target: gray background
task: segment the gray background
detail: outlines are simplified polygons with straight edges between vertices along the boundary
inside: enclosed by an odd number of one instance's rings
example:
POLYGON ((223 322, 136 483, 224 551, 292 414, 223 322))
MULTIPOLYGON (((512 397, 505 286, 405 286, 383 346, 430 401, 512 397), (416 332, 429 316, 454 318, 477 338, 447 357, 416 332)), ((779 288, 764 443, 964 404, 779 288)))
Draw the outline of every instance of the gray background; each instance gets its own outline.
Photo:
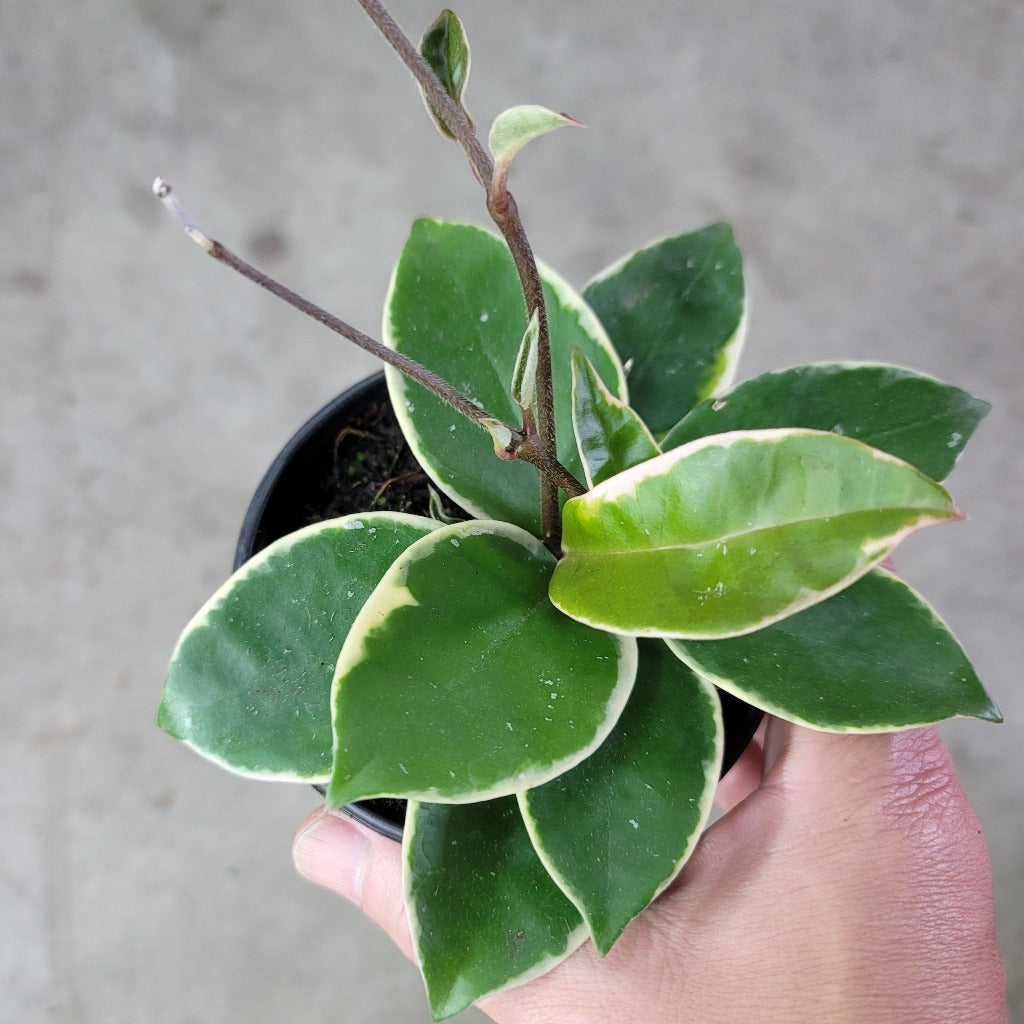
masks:
MULTIPOLYGON (((407 76, 353 2, 94 0, 48 4, 6 0, 0 5, 0 198, 2 636, 0 640, 0 1018, 5 1022, 427 1021, 417 975, 352 909, 294 877, 288 850, 293 830, 316 799, 307 789, 237 781, 174 744, 153 725, 164 665, 180 627, 227 573, 235 532, 249 494, 279 445, 315 407, 373 368, 371 361, 228 273, 188 243, 148 192, 155 173, 167 176, 207 231, 374 334, 389 274, 412 217, 423 214, 484 221, 479 194, 459 152, 436 135, 407 76)), ((1018 0, 872 0, 585 3, 463 1, 460 8, 475 48, 470 107, 484 127, 503 106, 534 101, 571 112, 591 126, 537 142, 512 180, 537 252, 578 285, 621 253, 654 237, 724 218, 733 222, 745 255, 753 318, 741 376, 801 361, 841 358, 897 360, 959 383, 995 404, 950 486, 972 520, 911 540, 898 563, 953 624, 1008 719, 1003 727, 958 722, 945 729, 994 851, 1001 942, 1018 1014, 1024 1007, 1024 849, 1018 793, 1024 745, 1022 606, 1021 282, 1024 269, 1024 8, 1018 0)), ((400 0, 394 14, 416 35, 437 12, 433 1, 400 0)))

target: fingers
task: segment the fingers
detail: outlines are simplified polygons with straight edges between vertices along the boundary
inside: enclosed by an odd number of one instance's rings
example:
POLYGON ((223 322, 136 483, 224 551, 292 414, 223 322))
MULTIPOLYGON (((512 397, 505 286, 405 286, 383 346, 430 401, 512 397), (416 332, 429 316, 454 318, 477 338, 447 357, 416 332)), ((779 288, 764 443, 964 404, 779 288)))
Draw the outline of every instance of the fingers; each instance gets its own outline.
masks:
POLYGON ((737 760, 733 766, 719 782, 715 794, 715 803, 725 812, 729 811, 757 789, 761 782, 763 754, 761 743, 756 736, 737 760))
POLYGON ((307 818, 300 828, 293 843, 293 857, 297 871, 306 879, 351 901, 387 932, 403 953, 411 960, 415 960, 403 902, 401 848, 399 844, 360 825, 343 813, 318 809, 307 818))

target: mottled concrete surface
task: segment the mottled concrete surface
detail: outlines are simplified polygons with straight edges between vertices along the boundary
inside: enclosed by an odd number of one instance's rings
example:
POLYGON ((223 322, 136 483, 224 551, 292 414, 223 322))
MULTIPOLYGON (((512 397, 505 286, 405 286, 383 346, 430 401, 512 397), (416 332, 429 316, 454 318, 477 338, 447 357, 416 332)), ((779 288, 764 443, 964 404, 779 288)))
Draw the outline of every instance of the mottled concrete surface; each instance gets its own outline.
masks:
MULTIPOLYGON (((375 334, 390 269, 414 215, 483 220, 479 196, 460 155, 429 127, 411 82, 354 4, 342 2, 95 0, 46 5, 6 0, 0 6, 0 228, 2 638, 0 642, 0 1018, 5 1022, 238 1022, 427 1020, 416 975, 356 913, 293 876, 289 839, 315 798, 308 790, 234 780, 172 743, 153 725, 164 665, 179 628, 226 573, 245 500, 281 441, 321 402, 372 368, 370 362, 212 263, 185 240, 148 192, 155 173, 171 179, 208 231, 375 334)), ((1001 940, 1017 1012, 1024 1010, 1024 847, 1019 793, 1024 743, 1021 514, 1024 477, 1021 298, 1024 269, 1024 9, 1018 0, 692 3, 646 0, 627 5, 564 2, 468 0, 460 7, 475 47, 470 103, 481 124, 512 102, 538 102, 574 113, 591 127, 537 143, 513 182, 537 251, 576 283, 648 238, 727 217, 745 249, 753 316, 744 375, 793 362, 841 357, 901 361, 963 384, 995 405, 951 485, 972 520, 913 541, 899 563, 956 628, 1009 720, 1001 727, 961 722, 945 730, 993 847, 1001 940)), ((437 11, 432 4, 400 0, 395 15, 417 33, 437 11)))

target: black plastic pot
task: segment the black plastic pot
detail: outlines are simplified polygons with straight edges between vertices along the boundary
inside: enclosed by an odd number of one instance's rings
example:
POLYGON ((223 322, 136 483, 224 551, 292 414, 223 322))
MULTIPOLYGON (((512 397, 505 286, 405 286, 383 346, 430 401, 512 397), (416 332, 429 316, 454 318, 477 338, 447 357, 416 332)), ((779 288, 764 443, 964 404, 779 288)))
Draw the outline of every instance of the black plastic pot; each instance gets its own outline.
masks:
MULTIPOLYGON (((277 539, 324 517, 328 482, 337 479, 336 455, 338 435, 368 408, 388 404, 388 395, 383 373, 378 373, 354 385, 323 407, 298 430, 279 453, 260 483, 246 512, 236 548, 234 563, 236 569, 256 553, 277 539)), ((720 690, 725 726, 725 745, 722 773, 728 771, 747 747, 762 718, 761 711, 720 690)), ((381 834, 396 840, 401 840, 405 801, 381 799, 347 805, 345 809, 350 815, 381 834)))

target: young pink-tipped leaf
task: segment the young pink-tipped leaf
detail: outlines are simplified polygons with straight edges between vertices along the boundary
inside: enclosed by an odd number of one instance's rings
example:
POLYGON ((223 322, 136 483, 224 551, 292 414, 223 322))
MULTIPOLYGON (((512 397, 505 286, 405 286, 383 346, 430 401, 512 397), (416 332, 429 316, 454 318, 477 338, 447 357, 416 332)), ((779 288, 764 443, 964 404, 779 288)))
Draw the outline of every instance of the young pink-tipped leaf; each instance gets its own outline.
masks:
POLYGON ((494 120, 489 131, 488 144, 495 163, 495 180, 504 180, 515 157, 526 144, 558 128, 566 126, 582 126, 580 122, 566 114, 558 113, 538 105, 520 105, 503 111, 494 120))

